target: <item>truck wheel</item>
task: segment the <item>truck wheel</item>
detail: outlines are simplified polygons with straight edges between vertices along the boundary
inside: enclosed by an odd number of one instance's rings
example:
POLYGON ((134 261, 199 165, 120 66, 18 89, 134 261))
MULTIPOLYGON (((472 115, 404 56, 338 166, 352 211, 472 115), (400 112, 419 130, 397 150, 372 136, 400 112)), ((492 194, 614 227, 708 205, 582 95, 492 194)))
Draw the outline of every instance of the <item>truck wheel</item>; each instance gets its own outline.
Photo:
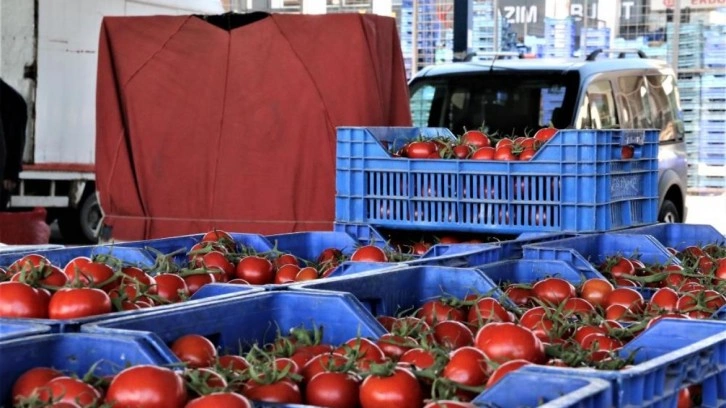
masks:
POLYGON ((70 209, 58 219, 60 231, 63 237, 64 241, 78 243, 97 243, 100 224, 102 220, 102 213, 95 193, 85 195, 77 209, 70 209))
POLYGON ((670 223, 680 223, 681 219, 677 207, 672 201, 665 199, 660 210, 658 218, 659 222, 670 223))

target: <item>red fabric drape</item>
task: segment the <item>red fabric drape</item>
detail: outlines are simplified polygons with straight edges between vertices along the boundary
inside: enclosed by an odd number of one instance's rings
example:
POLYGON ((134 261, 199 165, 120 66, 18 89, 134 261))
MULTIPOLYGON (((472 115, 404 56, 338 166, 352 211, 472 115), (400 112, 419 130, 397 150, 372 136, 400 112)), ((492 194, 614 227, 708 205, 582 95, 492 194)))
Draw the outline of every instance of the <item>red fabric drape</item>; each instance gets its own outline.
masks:
POLYGON ((194 16, 105 17, 101 28, 98 66, 96 174, 101 203, 116 240, 144 239, 197 232, 213 228, 266 234, 302 230, 331 230, 334 217, 336 126, 410 126, 407 87, 395 19, 370 15, 342 14, 319 16, 299 15, 272 15, 257 22, 227 31, 194 16))

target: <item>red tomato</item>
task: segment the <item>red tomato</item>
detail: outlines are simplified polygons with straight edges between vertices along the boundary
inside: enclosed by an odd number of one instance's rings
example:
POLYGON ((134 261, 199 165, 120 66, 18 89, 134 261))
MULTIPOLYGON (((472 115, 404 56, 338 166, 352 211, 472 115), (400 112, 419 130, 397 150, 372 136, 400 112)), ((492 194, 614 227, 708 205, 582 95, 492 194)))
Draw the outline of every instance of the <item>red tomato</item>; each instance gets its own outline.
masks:
POLYGON ((568 314, 579 314, 584 316, 591 315, 595 312, 595 307, 591 303, 584 299, 575 297, 567 299, 561 309, 563 313, 568 314))
POLYGON ((531 160, 534 155, 535 155, 536 151, 534 148, 525 148, 519 155, 518 159, 521 161, 527 161, 531 160))
POLYGON ((212 251, 203 255, 201 259, 201 265, 208 269, 211 269, 223 272, 224 280, 229 280, 235 278, 235 267, 233 263, 229 261, 223 253, 216 251, 212 251))
POLYGON ((593 279, 595 278, 586 280, 580 289, 580 296, 595 306, 604 307, 607 305, 607 299, 614 288, 611 283, 604 279, 593 279))
POLYGON ((299 404, 303 402, 301 392, 297 384, 289 380, 285 379, 269 384, 262 384, 255 381, 251 380, 244 384, 243 394, 247 397, 255 401, 285 404, 299 404))
POLYGON ((432 325, 438 322, 448 320, 464 321, 466 315, 464 311, 446 304, 441 299, 428 301, 426 302, 418 313, 418 317, 422 318, 427 324, 432 325))
POLYGON ((327 248, 322 251, 317 260, 318 263, 332 263, 330 262, 336 263, 340 261, 343 257, 342 253, 339 249, 333 248, 327 248))
POLYGON ((678 292, 668 287, 658 289, 651 298, 648 309, 651 313, 670 312, 676 311, 679 298, 678 292))
POLYGON ((61 372, 52 368, 42 367, 36 367, 25 372, 14 382, 12 390, 12 400, 16 402, 21 399, 30 397, 37 389, 46 385, 51 380, 63 375, 61 372))
POLYGON ((236 277, 245 281, 252 285, 261 285, 273 283, 275 277, 273 265, 270 261, 264 258, 256 256, 249 256, 240 260, 236 267, 236 277))
POLYGON ((533 296, 533 295, 530 289, 521 287, 514 286, 510 286, 505 290, 505 294, 508 299, 518 306, 523 306, 529 304, 533 296))
POLYGON ((38 396, 41 401, 47 402, 51 401, 58 402, 66 402, 77 403, 82 406, 89 406, 102 400, 102 396, 99 390, 98 390, 91 385, 80 380, 66 376, 60 376, 52 379, 48 382, 43 387, 38 390, 38 396))
POLYGON ((111 381, 105 398, 105 402, 112 404, 114 408, 129 408, 133 407, 154 408, 169 408, 184 407, 188 397, 182 377, 170 369, 162 367, 147 365, 137 365, 125 369, 115 376, 111 381))
POLYGON ((168 273, 156 275, 155 279, 157 286, 157 293, 160 298, 170 303, 176 303, 189 297, 189 291, 186 282, 179 275, 168 273))
POLYGON ((607 302, 608 306, 617 305, 623 306, 634 312, 639 312, 643 310, 644 300, 643 295, 631 288, 620 287, 613 290, 608 297, 607 302))
POLYGON ((493 361, 501 363, 511 360, 522 359, 538 364, 546 361, 543 345, 537 336, 530 330, 512 323, 489 323, 480 329, 475 338, 475 344, 478 349, 482 351, 493 361))
POLYGON ((385 355, 378 345, 372 341, 366 338, 355 338, 349 340, 343 345, 336 349, 335 353, 345 354, 348 349, 358 361, 365 360, 377 363, 383 362, 385 359, 385 355))
POLYGON ((0 317, 15 318, 47 318, 49 299, 42 291, 20 282, 7 281, 0 283, 0 317))
POLYGON ((388 376, 371 375, 366 378, 361 385, 359 391, 361 408, 383 408, 387 407, 406 408, 421 408, 423 400, 423 394, 420 384, 414 375, 409 370, 402 368, 396 367, 392 375, 388 376))
POLYGON ((141 269, 136 267, 124 267, 121 271, 122 275, 121 284, 134 286, 144 291, 148 294, 157 294, 156 280, 141 269))
POLYGON ((216 408, 220 407, 231 408, 252 408, 253 406, 251 402, 245 397, 239 394, 228 392, 216 392, 196 398, 185 405, 185 408, 216 408))
POLYGON ((619 257, 614 260, 612 265, 610 265, 609 270, 606 266, 605 272, 610 274, 612 277, 617 278, 630 275, 635 275, 635 268, 631 261, 627 258, 619 257))
POLYGON ((301 268, 295 264, 285 264, 280 267, 275 274, 274 284, 284 284, 294 282, 297 275, 301 268))
POLYGON ((594 361, 600 361, 608 357, 610 353, 619 349, 623 346, 622 342, 618 340, 603 334, 593 333, 584 338, 581 345, 584 349, 592 351, 591 360, 594 361))
POLYGON ((449 320, 436 323, 433 328, 434 332, 434 337, 437 344, 449 350, 455 350, 467 346, 472 346, 474 342, 473 332, 465 325, 462 322, 449 320))
POLYGON ((218 366, 228 370, 230 369, 241 372, 246 370, 249 366, 249 362, 243 357, 238 355, 233 355, 231 354, 229 355, 220 356, 217 363, 218 366))
POLYGON ((381 336, 376 343, 386 356, 396 361, 407 351, 419 345, 416 340, 408 336, 401 336, 394 334, 388 333, 381 336))
POLYGON ((318 278, 318 272, 315 268, 311 267, 305 267, 299 270, 295 277, 295 281, 303 281, 314 280, 318 278))
POLYGON ((100 289, 90 288, 63 288, 52 295, 48 307, 48 316, 52 319, 68 319, 79 318, 104 314, 112 312, 112 305, 111 300, 108 294, 100 289))
POLYGON ((224 279, 225 275, 224 274, 202 273, 195 273, 186 276, 183 278, 190 296, 197 292, 202 287, 208 284, 216 282, 216 276, 220 276, 220 279, 224 279))
POLYGON ((506 322, 510 321, 509 315, 507 311, 498 300, 490 297, 486 297, 478 300, 469 310, 467 320, 469 324, 479 326, 489 322, 506 322))
POLYGON ((388 259, 385 253, 382 249, 372 245, 367 245, 359 248, 352 254, 350 259, 351 261, 370 262, 388 262, 388 259))
POLYGON ((409 158, 415 159, 419 159, 430 158, 433 154, 437 153, 437 146, 434 142, 428 141, 415 141, 410 143, 405 146, 405 156, 409 158))
POLYGON ((501 365, 494 371, 489 379, 486 384, 487 388, 492 386, 502 379, 505 375, 522 367, 531 364, 529 361, 523 360, 510 360, 501 365))
POLYGON ((467 130, 461 138, 461 143, 467 145, 471 146, 475 148, 480 148, 490 146, 490 141, 487 135, 482 132, 478 130, 467 130))
POLYGON ((679 391, 677 403, 677 408, 690 408, 694 407, 694 404, 691 398, 691 394, 689 390, 689 388, 684 388, 679 391))
POLYGON ((552 310, 541 306, 537 306, 524 312, 520 319, 520 325, 532 331, 541 341, 550 342, 552 335, 552 331, 554 327, 554 322, 547 315, 553 312, 552 310))
POLYGON ((431 350, 426 350, 422 348, 416 348, 409 350, 400 358, 399 363, 409 364, 415 367, 420 370, 426 369, 434 365, 436 361, 436 357, 431 350))
POLYGON ((547 127, 549 128, 544 128, 540 129, 535 133, 534 138, 542 143, 544 143, 552 138, 557 132, 559 130, 553 127, 547 127))
POLYGON ((624 159, 629 159, 633 158, 634 154, 634 150, 633 146, 627 145, 621 147, 621 158, 624 159))
POLYGON ((209 367, 213 365, 218 353, 213 343, 208 339, 203 336, 195 334, 188 334, 177 339, 172 343, 171 350, 182 362, 186 363, 188 367, 193 368, 209 367))
POLYGON ((449 357, 449 361, 444 367, 441 376, 448 379, 467 386, 477 387, 486 384, 488 377, 489 367, 487 361, 487 356, 479 349, 472 347, 462 347, 450 353, 449 357))
POLYGON ((501 146, 513 146, 513 142, 512 139, 507 138, 503 138, 498 141, 495 147, 498 148, 501 146))
POLYGON ((560 278, 547 278, 537 282, 532 286, 532 292, 535 297, 546 303, 557 305, 576 295, 575 287, 569 282, 560 278))
POLYGON ((716 279, 722 280, 726 279, 726 256, 725 258, 721 258, 717 260, 716 261, 716 268, 714 272, 714 275, 716 279))
POLYGON ((483 147, 476 150, 471 154, 470 159, 475 160, 493 160, 496 152, 495 148, 491 147, 483 147))
POLYGON ((116 275, 111 267, 103 263, 97 262, 89 262, 89 258, 80 257, 70 261, 66 266, 64 272, 68 277, 72 281, 77 279, 84 283, 101 289, 107 292, 117 287, 120 282, 120 275, 116 275))
POLYGON ((317 344, 319 345, 301 346, 297 347, 297 348, 290 358, 292 360, 296 362, 301 369, 314 357, 325 353, 329 353, 333 351, 333 347, 329 345, 321 344, 317 344))
POLYGON ((581 326, 576 329, 572 337, 578 344, 582 345, 585 338, 591 334, 600 334, 607 335, 607 331, 605 328, 597 326, 591 326, 587 325, 585 326, 581 326))
POLYGON ((360 378, 353 374, 341 372, 321 372, 314 376, 309 382, 305 388, 306 404, 317 406, 335 408, 347 408, 358 406, 360 378))
POLYGON ((236 251, 236 245, 234 240, 232 236, 228 232, 221 230, 213 230, 206 233, 202 238, 200 242, 202 243, 209 242, 220 243, 226 247, 230 251, 236 251))
POLYGON ((307 362, 301 370, 301 374, 303 378, 303 382, 307 383, 317 374, 325 371, 329 371, 329 368, 334 368, 338 369, 344 366, 348 362, 347 358, 340 354, 321 354, 314 357, 307 362))
POLYGON ((452 148, 452 152, 454 157, 458 159, 466 159, 471 155, 472 151, 470 146, 466 145, 457 145, 452 148))
POLYGON ((39 267, 43 265, 53 265, 46 257, 36 254, 28 254, 17 260, 10 265, 7 270, 8 273, 13 274, 23 271, 30 271, 39 267))
POLYGON ((494 155, 494 160, 507 161, 511 161, 516 160, 516 156, 512 153, 512 146, 505 145, 497 148, 494 155))
POLYGON ((223 375, 210 368, 194 368, 185 370, 184 375, 189 382, 198 381, 202 381, 202 385, 207 388, 203 391, 222 391, 227 388, 228 384, 223 375))
POLYGON ((299 261, 294 255, 287 253, 279 255, 275 258, 274 263, 274 268, 278 269, 285 265, 294 265, 299 266, 299 261))

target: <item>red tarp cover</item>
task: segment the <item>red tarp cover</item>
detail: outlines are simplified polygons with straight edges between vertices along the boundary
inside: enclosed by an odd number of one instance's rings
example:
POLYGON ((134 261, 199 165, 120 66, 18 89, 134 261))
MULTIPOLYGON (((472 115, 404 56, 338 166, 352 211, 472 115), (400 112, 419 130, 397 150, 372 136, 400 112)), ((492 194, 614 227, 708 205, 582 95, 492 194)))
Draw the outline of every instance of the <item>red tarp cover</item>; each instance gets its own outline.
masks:
POLYGON ((394 18, 370 15, 342 14, 317 16, 301 15, 276 15, 227 31, 194 16, 105 17, 101 28, 98 67, 96 174, 100 200, 115 240, 145 239, 200 232, 213 228, 264 234, 308 230, 330 230, 334 219, 336 126, 409 126, 411 121, 403 62, 394 18))

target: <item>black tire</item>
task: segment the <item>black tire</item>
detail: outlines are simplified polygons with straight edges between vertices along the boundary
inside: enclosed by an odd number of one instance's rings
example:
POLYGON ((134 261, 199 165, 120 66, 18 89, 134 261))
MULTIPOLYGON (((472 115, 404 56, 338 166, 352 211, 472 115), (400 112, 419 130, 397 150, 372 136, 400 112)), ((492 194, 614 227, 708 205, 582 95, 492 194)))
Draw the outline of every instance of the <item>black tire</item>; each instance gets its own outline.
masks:
POLYGON ((101 221, 101 211, 95 193, 85 195, 77 209, 69 209, 62 215, 58 218, 59 228, 65 242, 70 243, 78 243, 91 244, 99 242, 97 237, 98 225, 101 221))
POLYGON ((678 223, 682 222, 680 214, 675 204, 671 200, 665 199, 660 209, 658 219, 659 222, 670 223, 678 223))

